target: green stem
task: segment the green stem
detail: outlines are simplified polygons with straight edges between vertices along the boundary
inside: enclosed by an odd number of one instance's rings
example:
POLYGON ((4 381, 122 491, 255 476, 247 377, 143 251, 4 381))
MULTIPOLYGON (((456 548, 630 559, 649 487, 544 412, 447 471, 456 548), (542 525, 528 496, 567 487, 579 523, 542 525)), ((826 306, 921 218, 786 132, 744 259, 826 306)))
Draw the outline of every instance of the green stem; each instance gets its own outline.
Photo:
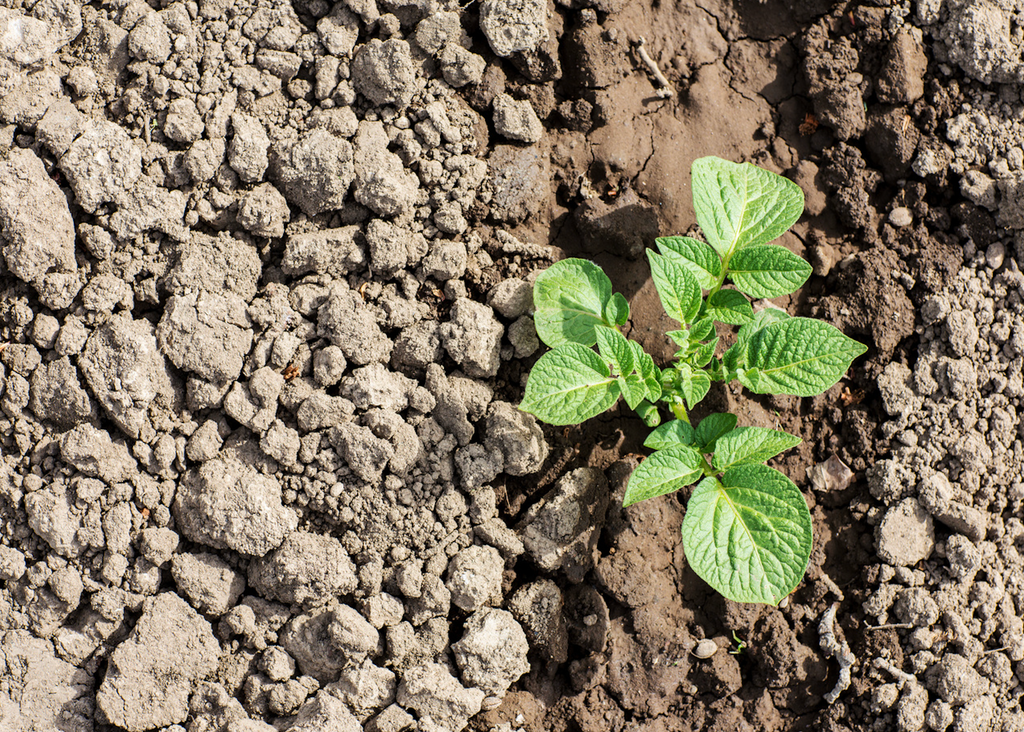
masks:
POLYGON ((701 467, 706 477, 712 477, 718 474, 718 470, 714 469, 704 456, 702 454, 701 459, 701 467))
POLYGON ((731 253, 726 257, 722 258, 722 266, 721 273, 715 286, 708 292, 707 299, 710 299, 715 294, 721 290, 726 278, 728 270, 728 264, 731 257, 731 253))
POLYGON ((690 421, 686 407, 682 402, 676 402, 671 405, 672 412, 676 418, 690 425, 690 421))

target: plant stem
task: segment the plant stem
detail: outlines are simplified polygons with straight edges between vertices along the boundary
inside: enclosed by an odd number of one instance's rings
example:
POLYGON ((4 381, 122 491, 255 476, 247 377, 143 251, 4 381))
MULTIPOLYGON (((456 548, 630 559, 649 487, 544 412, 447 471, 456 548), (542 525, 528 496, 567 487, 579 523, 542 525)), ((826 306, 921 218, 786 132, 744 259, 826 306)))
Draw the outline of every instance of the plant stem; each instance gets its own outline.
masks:
POLYGON ((724 284, 728 271, 728 263, 731 258, 731 252, 730 255, 722 259, 722 270, 717 282, 713 288, 708 292, 707 299, 710 299, 713 295, 718 293, 724 284))
POLYGON ((712 465, 708 462, 707 458, 702 455, 701 458, 701 467, 706 477, 712 477, 717 475, 719 471, 712 467, 712 465))
POLYGON ((685 405, 681 402, 676 402, 671 405, 672 412, 676 418, 690 425, 690 420, 685 405))

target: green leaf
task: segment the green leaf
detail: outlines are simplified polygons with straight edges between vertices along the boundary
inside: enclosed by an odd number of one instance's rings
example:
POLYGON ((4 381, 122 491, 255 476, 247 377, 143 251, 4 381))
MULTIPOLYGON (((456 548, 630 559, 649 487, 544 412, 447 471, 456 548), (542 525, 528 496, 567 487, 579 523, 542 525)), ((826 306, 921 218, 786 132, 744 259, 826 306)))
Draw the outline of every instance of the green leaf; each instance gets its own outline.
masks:
POLYGON ((625 377, 621 376, 617 377, 617 383, 627 404, 630 408, 635 410, 647 397, 648 393, 646 385, 642 379, 638 374, 633 373, 625 377))
POLYGON ((639 344, 632 340, 628 342, 633 351, 636 368, 642 379, 647 390, 647 401, 656 402, 662 396, 661 373, 651 356, 645 352, 639 344))
POLYGON ((772 323, 790 319, 792 317, 783 310, 773 307, 766 307, 755 314, 753 320, 749 323, 741 327, 737 335, 737 343, 746 343, 752 335, 772 323))
POLYGON ((615 368, 617 375, 625 376, 631 374, 635 370, 634 352, 626 338, 616 330, 599 324, 594 329, 600 356, 615 368))
POLYGON ((752 321, 739 329, 736 343, 723 353, 722 362, 723 366, 728 374, 747 367, 746 359, 747 355, 746 348, 752 335, 772 323, 790 319, 789 314, 779 308, 767 307, 756 313, 752 321))
POLYGON ((712 289, 718 284, 722 269, 721 260, 716 252, 706 243, 693 238, 682 236, 660 237, 655 240, 660 252, 666 256, 679 261, 694 275, 702 288, 708 290, 712 289))
POLYGON ((625 298, 621 293, 615 292, 605 305, 604 314, 605 321, 610 325, 621 325, 625 324, 629 317, 629 305, 625 298))
POLYGON ((655 452, 638 466, 631 475, 626 488, 623 505, 628 506, 639 501, 667 494, 693 483, 703 474, 701 466, 703 458, 693 447, 677 444, 655 452))
POLYGON ((677 364, 680 380, 679 388, 683 395, 688 409, 693 409, 706 395, 710 388, 711 380, 704 371, 692 368, 686 364, 677 364))
POLYGON ((723 361, 714 356, 708 365, 704 367, 704 371, 708 374, 709 378, 714 381, 724 381, 728 378, 728 373, 723 364, 723 361))
POLYGON ((745 362, 749 372, 738 376, 741 383, 756 394, 789 394, 799 396, 811 396, 821 393, 836 383, 846 372, 854 359, 867 351, 866 346, 846 336, 833 326, 818 320, 806 318, 790 318, 766 326, 752 335, 745 345, 745 362))
POLYGON ((705 452, 713 452, 715 448, 715 443, 717 439, 735 429, 738 420, 735 415, 728 413, 711 413, 701 421, 696 430, 696 443, 705 452))
POLYGON ((547 423, 555 425, 578 424, 610 408, 620 396, 620 387, 611 375, 608 367, 595 351, 575 343, 566 343, 543 355, 534 366, 528 379, 523 400, 519 407, 522 411, 530 413, 547 423))
POLYGON ((702 368, 710 362, 714 355, 719 339, 717 337, 713 340, 696 348, 690 360, 691 364, 696 367, 702 368))
POLYGON ((643 444, 646 447, 656 450, 661 450, 676 445, 686 445, 691 446, 695 445, 695 431, 693 427, 684 421, 676 419, 666 423, 651 432, 643 444))
POLYGON ((595 325, 614 325, 605 319, 606 308, 612 299, 612 286, 609 279, 598 265, 584 259, 570 258, 555 263, 537 277, 534 287, 534 320, 539 337, 547 345, 552 348, 571 342, 591 347, 597 341, 594 332, 595 325))
POLYGON ((739 602, 757 602, 775 605, 796 588, 805 573, 812 547, 812 522, 805 500, 795 485, 783 474, 763 464, 737 466, 726 472, 720 480, 710 477, 700 482, 690 498, 682 526, 682 538, 687 560, 693 570, 714 589, 729 599, 739 602))
POLYGON ((742 294, 734 290, 722 290, 708 297, 704 317, 728 324, 741 326, 750 322, 754 316, 752 307, 748 299, 742 294))
POLYGON ((652 277, 666 313, 675 320, 687 324, 691 322, 699 310, 701 302, 701 289, 696 279, 686 267, 676 261, 648 250, 652 277))
POLYGON ((723 354, 722 363, 727 373, 735 372, 739 369, 745 369, 748 365, 746 361, 747 355, 746 348, 751 337, 757 332, 772 323, 790 319, 791 315, 780 309, 772 307, 768 307, 757 312, 751 322, 741 327, 737 335, 737 342, 723 354))
POLYGON ((722 365, 725 372, 724 378, 732 378, 727 375, 747 366, 743 360, 746 356, 745 343, 738 342, 725 351, 722 357, 722 365))
POLYGON ((739 290, 753 298, 774 298, 794 292, 801 287, 813 271, 811 265, 801 258, 784 247, 775 245, 748 247, 738 252, 730 259, 728 275, 739 290))
POLYGON ((689 347, 692 344, 691 331, 685 330, 677 330, 667 331, 666 334, 675 344, 680 346, 685 349, 689 347))
POLYGON ((697 220, 710 244, 728 265, 734 252, 749 247, 765 244, 777 238, 792 226, 802 214, 804 200, 802 192, 796 184, 782 177, 748 163, 738 164, 715 157, 706 157, 695 160, 691 168, 693 200, 697 220))
POLYGON ((704 341, 715 333, 714 321, 709 317, 704 317, 693 324, 689 332, 689 337, 692 342, 699 342, 704 341))
POLYGON ((785 432, 761 427, 738 427, 718 439, 715 449, 712 464, 718 471, 723 471, 733 466, 751 463, 761 463, 801 443, 800 438, 785 432))

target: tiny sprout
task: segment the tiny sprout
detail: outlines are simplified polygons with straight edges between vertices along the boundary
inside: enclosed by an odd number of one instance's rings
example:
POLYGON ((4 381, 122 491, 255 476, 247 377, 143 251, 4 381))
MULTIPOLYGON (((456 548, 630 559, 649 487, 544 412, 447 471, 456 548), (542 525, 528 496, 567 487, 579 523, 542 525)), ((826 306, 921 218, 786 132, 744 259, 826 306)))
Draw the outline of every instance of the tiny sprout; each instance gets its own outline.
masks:
POLYGON ((732 631, 732 637, 737 647, 734 649, 730 649, 729 653, 733 655, 739 655, 745 652, 747 645, 745 641, 738 637, 735 631, 732 631))

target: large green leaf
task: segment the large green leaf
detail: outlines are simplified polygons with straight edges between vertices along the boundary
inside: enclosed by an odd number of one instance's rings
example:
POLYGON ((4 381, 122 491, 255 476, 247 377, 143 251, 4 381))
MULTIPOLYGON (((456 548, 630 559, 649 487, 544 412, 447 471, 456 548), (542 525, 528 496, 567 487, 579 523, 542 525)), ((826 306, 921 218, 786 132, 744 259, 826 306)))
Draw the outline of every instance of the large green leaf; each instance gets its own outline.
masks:
POLYGON ((812 522, 805 500, 795 485, 783 474, 763 464, 737 466, 727 471, 720 481, 713 477, 706 478, 695 489, 689 501, 682 527, 682 538, 687 560, 693 570, 712 587, 724 596, 738 602, 755 602, 776 605, 798 585, 806 570, 812 546, 812 522))
POLYGON ((733 466, 751 463, 761 463, 801 443, 800 438, 785 432, 761 427, 739 427, 719 438, 716 444, 712 463, 713 467, 722 472, 733 466))
POLYGON ((613 299, 611 282, 599 266, 587 260, 570 258, 555 263, 539 275, 534 285, 534 320, 539 337, 547 345, 553 348, 570 342, 591 346, 595 344, 594 325, 616 325, 606 319, 606 314, 621 317, 621 302, 613 299))
POLYGON ((782 177, 748 163, 738 164, 715 157, 706 157, 695 160, 691 168, 693 200, 697 220, 708 241, 728 265, 734 252, 749 247, 767 243, 777 238, 794 224, 802 214, 804 201, 802 192, 797 185, 782 177))
POLYGON ((626 376, 632 373, 635 368, 634 352, 626 338, 616 330, 603 325, 599 325, 594 328, 599 352, 601 357, 615 368, 617 375, 626 376))
POLYGON ((716 252, 706 243, 693 238, 682 236, 660 237, 655 240, 660 252, 664 255, 679 261, 691 271, 702 288, 708 290, 713 289, 718 283, 722 271, 721 260, 716 252))
POLYGON ((537 361, 529 375, 523 400, 519 407, 523 411, 533 414, 541 420, 554 425, 578 424, 610 408, 620 396, 620 387, 610 373, 608 365, 592 350, 576 343, 566 343, 548 352, 537 361))
POLYGON ((742 326, 737 335, 737 343, 746 343, 752 335, 772 323, 790 319, 792 317, 785 311, 775 307, 766 307, 755 314, 752 321, 742 326))
POLYGON ((739 330, 736 343, 723 354, 722 363, 727 372, 732 372, 741 368, 746 368, 746 348, 751 337, 757 332, 772 323, 790 319, 790 315, 783 310, 773 307, 766 307, 755 314, 752 321, 742 326, 739 330))
POLYGON ((737 416, 729 413, 713 413, 706 416, 697 426, 695 438, 697 444, 705 452, 713 452, 715 448, 715 443, 717 439, 735 429, 738 421, 737 416))
POLYGON ((693 448, 685 445, 678 444, 655 452, 635 469, 629 479, 623 501, 623 506, 628 506, 639 501, 673 492, 696 481, 703 473, 702 468, 703 457, 693 448))
POLYGON ((739 290, 754 298, 774 298, 794 292, 801 287, 813 271, 810 264, 784 247, 775 245, 753 246, 736 252, 729 264, 728 275, 739 290))
POLYGON ((728 324, 741 326, 748 323, 753 319, 754 315, 750 301, 741 293, 734 290, 721 290, 709 296, 703 316, 707 318, 728 324))
POLYGON ((676 419, 661 425, 650 433, 644 443, 645 447, 657 450, 661 450, 676 445, 686 445, 691 446, 695 445, 695 430, 688 422, 676 419))
POLYGON ((737 375, 741 383, 756 394, 789 394, 799 396, 811 396, 821 393, 836 383, 848 370, 853 360, 865 352, 866 346, 846 336, 833 326, 818 320, 806 318, 790 318, 767 325, 751 335, 745 345, 744 363, 747 372, 737 375))
POLYGON ((690 323, 697 314, 701 303, 701 288, 693 274, 684 266, 677 261, 647 250, 653 280, 666 313, 675 320, 685 324, 690 323))

